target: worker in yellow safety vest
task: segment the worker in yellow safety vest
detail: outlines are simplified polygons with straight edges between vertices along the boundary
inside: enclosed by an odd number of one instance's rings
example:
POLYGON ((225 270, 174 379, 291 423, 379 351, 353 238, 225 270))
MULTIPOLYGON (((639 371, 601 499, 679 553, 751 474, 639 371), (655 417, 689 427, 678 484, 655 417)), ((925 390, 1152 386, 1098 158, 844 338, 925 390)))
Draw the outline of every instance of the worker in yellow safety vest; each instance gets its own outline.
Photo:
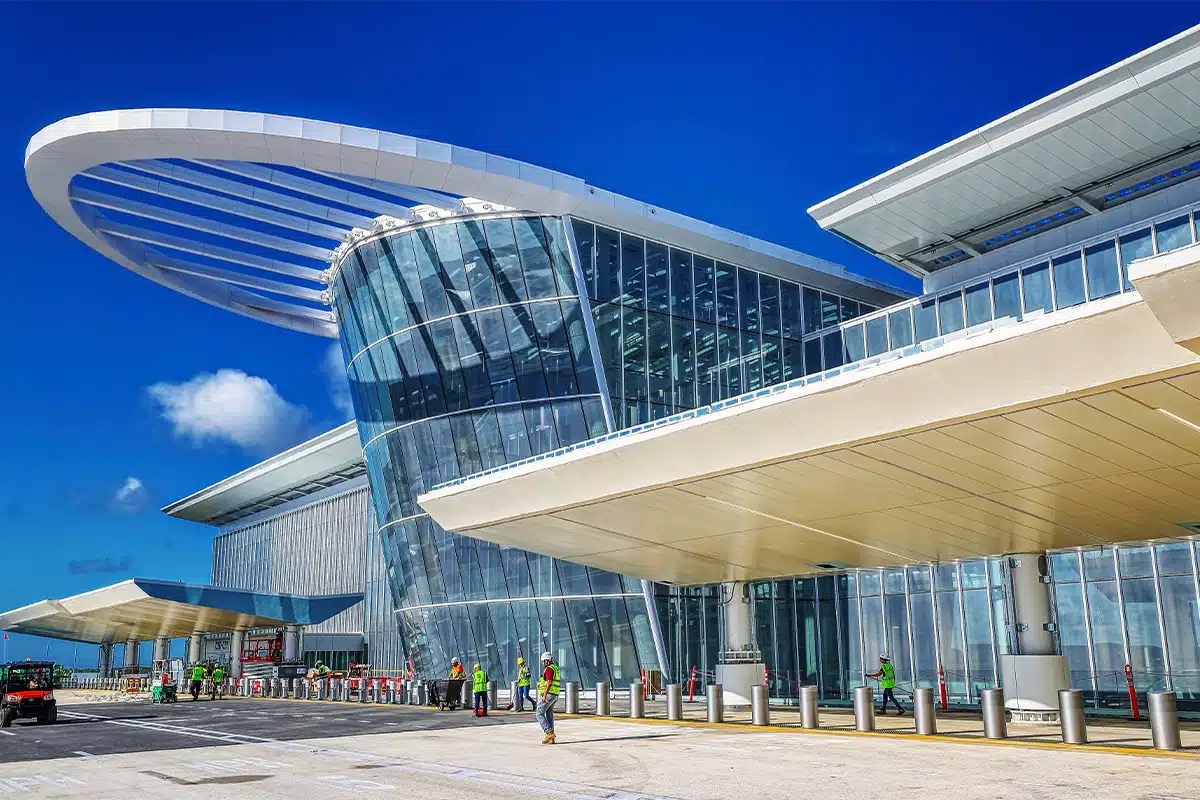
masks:
POLYGON ((522 712, 527 701, 533 704, 536 712, 537 703, 531 696, 531 672, 523 657, 518 657, 517 662, 518 679, 517 684, 517 696, 513 707, 514 711, 522 712))
POLYGON ((193 701, 197 701, 203 687, 203 684, 207 676, 207 668, 201 663, 197 663, 192 667, 190 690, 193 701))
POLYGON ((561 680, 561 671, 558 665, 554 663, 553 656, 550 652, 543 652, 541 657, 542 671, 538 686, 537 720, 544 733, 543 744, 556 744, 554 725, 553 711, 560 692, 561 680))
POLYGON ((883 701, 878 713, 886 716, 889 699, 896 707, 898 716, 902 716, 906 712, 894 695, 894 690, 896 686, 896 677, 895 668, 886 654, 879 655, 880 669, 876 672, 864 676, 868 678, 878 678, 883 692, 883 701))
POLYGON ((487 716, 488 706, 488 676, 486 671, 481 668, 480 664, 475 663, 473 671, 474 709, 476 716, 487 716))

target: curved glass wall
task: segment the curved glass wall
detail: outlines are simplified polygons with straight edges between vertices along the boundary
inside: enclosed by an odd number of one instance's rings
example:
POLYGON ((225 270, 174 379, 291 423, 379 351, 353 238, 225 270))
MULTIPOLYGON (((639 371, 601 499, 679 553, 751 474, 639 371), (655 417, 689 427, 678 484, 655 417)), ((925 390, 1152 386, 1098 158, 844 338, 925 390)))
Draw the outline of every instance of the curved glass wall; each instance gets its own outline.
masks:
POLYGON ((551 650, 571 680, 629 682, 645 667, 657 666, 646 606, 638 582, 614 574, 446 532, 416 506, 415 497, 440 483, 606 433, 603 401, 562 223, 558 218, 500 216, 409 228, 360 244, 341 264, 333 288, 345 360, 406 657, 420 675, 441 675, 453 655, 484 666, 497 681, 514 680, 516 656, 535 660, 542 650, 551 650))

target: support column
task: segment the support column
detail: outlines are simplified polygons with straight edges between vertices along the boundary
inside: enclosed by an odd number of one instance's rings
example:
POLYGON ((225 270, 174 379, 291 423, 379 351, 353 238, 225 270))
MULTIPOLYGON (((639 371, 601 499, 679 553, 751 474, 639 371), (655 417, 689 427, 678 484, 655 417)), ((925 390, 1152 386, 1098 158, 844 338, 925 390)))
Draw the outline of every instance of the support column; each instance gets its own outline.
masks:
POLYGON ((1058 690, 1071 687, 1068 660, 1059 654, 1052 624, 1052 606, 1046 554, 1042 552, 1011 554, 1006 557, 1013 613, 1012 626, 1016 654, 1000 656, 1000 673, 1006 708, 1010 710, 1014 718, 1032 721, 1049 721, 1058 719, 1058 690))
POLYGON ((158 637, 155 641, 153 655, 153 661, 167 661, 170 657, 170 653, 171 639, 168 637, 158 637))
POLYGON ((99 645, 98 654, 97 672, 99 677, 104 678, 110 677, 113 664, 113 651, 114 645, 111 643, 103 643, 99 645))
MULTIPOLYGON (((755 630, 753 622, 753 598, 748 584, 744 582, 725 583, 720 588, 724 614, 724 644, 719 663, 716 667, 716 682, 722 685, 724 698, 726 706, 747 706, 751 704, 751 687, 764 684, 765 666, 755 640, 755 630)), ((687 682, 692 665, 679 665, 679 680, 687 682)))
POLYGON ((130 639, 125 642, 125 647, 124 666, 126 670, 135 671, 139 665, 140 647, 140 642, 134 639, 130 639))
POLYGON ((241 678, 242 674, 242 663, 241 659, 244 637, 244 630, 234 630, 231 635, 229 661, 229 674, 231 679, 236 680, 241 678))
POLYGON ((283 663, 292 663, 300 661, 300 626, 296 625, 289 625, 285 627, 283 637, 283 648, 282 659, 283 663))
POLYGON ((202 655, 202 649, 203 633, 196 631, 190 635, 187 656, 188 665, 192 665, 200 662, 202 655))

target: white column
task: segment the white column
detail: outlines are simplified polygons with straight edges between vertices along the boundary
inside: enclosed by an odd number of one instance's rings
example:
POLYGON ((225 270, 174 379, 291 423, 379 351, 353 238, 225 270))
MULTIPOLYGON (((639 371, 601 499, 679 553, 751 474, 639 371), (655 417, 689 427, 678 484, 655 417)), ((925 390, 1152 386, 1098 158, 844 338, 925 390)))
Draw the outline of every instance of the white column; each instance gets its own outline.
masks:
POLYGON ((103 643, 99 645, 97 670, 99 677, 104 678, 109 677, 112 669, 112 662, 114 645, 111 643, 103 643))
POLYGON ((290 663, 300 661, 300 626, 296 625, 289 625, 285 627, 283 637, 283 648, 282 659, 284 663, 290 663))
MULTIPOLYGON (((721 596, 724 614, 724 644, 720 659, 715 671, 716 682, 722 685, 725 706, 749 706, 753 686, 764 684, 764 665, 755 643, 752 597, 747 582, 734 582, 721 585, 721 596)), ((691 665, 680 664, 677 671, 680 682, 686 684, 690 677, 691 665)), ((697 678, 702 683, 707 679, 697 678)))
POLYGON ((168 637, 159 637, 155 639, 154 649, 154 653, 153 657, 154 661, 165 661, 169 659, 170 653, 171 639, 168 637))
POLYGON ((724 651, 739 651, 747 648, 754 649, 755 634, 752 619, 752 598, 748 594, 748 585, 743 582, 722 584, 721 590, 724 602, 725 622, 724 628, 725 640, 724 651))
POLYGON ((203 633, 196 631, 190 635, 187 658, 189 665, 199 663, 202 657, 202 649, 203 633))
POLYGON ((139 665, 140 641, 133 639, 128 639, 125 643, 124 667, 128 670, 136 669, 139 665))
POLYGON ((242 663, 241 659, 244 635, 244 631, 240 630, 236 630, 231 633, 229 664, 229 674, 231 679, 236 680, 242 676, 242 663))
POLYGON ((1022 553, 1009 556, 1009 563, 1015 615, 1017 652, 1022 655, 1056 655, 1054 635, 1045 628, 1051 621, 1051 599, 1049 583, 1043 580, 1044 553, 1022 553))

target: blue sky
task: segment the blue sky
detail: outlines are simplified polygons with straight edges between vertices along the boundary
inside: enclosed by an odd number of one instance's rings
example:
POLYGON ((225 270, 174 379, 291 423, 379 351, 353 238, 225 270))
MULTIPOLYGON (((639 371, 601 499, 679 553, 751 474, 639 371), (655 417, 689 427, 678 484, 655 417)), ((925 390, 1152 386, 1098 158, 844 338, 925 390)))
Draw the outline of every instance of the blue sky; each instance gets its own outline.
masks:
MULTIPOLYGON (((338 121, 456 143, 554 168, 615 191, 845 264, 863 274, 916 289, 914 282, 820 229, 805 214, 806 207, 1197 23, 1196 6, 1181 3, 617 4, 112 4, 0 3, 0 198, 0 233, 9 256, 4 317, 9 368, 0 396, 5 435, 0 453, 0 529, 10 543, 0 609, 86 590, 134 575, 204 582, 209 576, 211 529, 166 518, 157 508, 253 463, 286 441, 325 430, 344 420, 324 365, 329 343, 238 317, 170 292, 111 264, 58 228, 31 199, 22 174, 23 149, 36 130, 66 115, 111 108, 161 106, 256 110, 338 121), (267 431, 226 416, 196 420, 170 400, 201 384, 226 404, 265 404, 282 423, 267 431)), ((9 657, 45 655, 46 642, 13 636, 9 657)), ((55 645, 50 654, 70 659, 74 647, 55 645)))

